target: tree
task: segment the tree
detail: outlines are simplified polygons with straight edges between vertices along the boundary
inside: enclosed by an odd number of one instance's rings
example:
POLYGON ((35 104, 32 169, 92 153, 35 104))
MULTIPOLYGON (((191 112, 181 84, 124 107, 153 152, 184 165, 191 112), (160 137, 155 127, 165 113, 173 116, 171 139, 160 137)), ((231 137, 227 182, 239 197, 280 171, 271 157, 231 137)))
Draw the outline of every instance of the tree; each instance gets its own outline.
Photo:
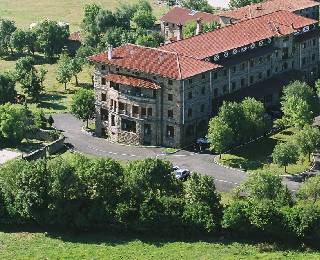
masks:
POLYGON ((17 29, 17 30, 13 32, 10 41, 10 45, 11 43, 12 48, 16 49, 16 51, 20 54, 22 54, 27 44, 26 43, 26 35, 25 31, 21 30, 22 29, 17 29))
POLYGON ((70 67, 71 62, 71 58, 66 54, 62 54, 61 56, 60 54, 60 58, 58 62, 56 78, 59 83, 64 84, 65 91, 67 88, 67 83, 70 82, 73 75, 73 72, 71 66, 70 67))
POLYGON ((25 107, 19 105, 15 105, 8 103, 0 106, 0 140, 7 142, 12 144, 19 143, 23 140, 27 131, 28 121, 28 116, 25 107))
POLYGON ((215 22, 217 21, 211 21, 213 22, 205 23, 203 25, 203 32, 208 32, 213 31, 218 28, 219 28, 219 23, 215 22))
POLYGON ((320 175, 317 175, 317 176, 307 179, 306 182, 303 183, 300 188, 297 195, 300 200, 312 200, 313 202, 314 203, 318 201, 320 197, 320 175))
POLYGON ((49 115, 48 120, 47 120, 50 126, 51 128, 54 123, 54 120, 52 116, 53 115, 49 115))
POLYGON ((160 35, 157 33, 152 33, 154 34, 150 34, 142 35, 138 36, 136 40, 136 44, 139 45, 149 47, 157 47, 161 44, 160 43, 164 41, 164 38, 160 35))
POLYGON ((285 170, 285 173, 287 173, 287 168, 286 168, 289 164, 293 164, 297 162, 299 157, 298 149, 296 145, 292 142, 284 142, 286 143, 281 143, 276 145, 273 151, 272 155, 273 161, 274 163, 279 165, 280 166, 284 166, 285 170))
POLYGON ((43 83, 48 72, 48 70, 44 67, 43 66, 39 68, 39 76, 40 84, 43 89, 43 86, 44 88, 43 83))
POLYGON ((9 47, 12 55, 13 55, 13 50, 10 44, 11 38, 13 33, 16 29, 15 22, 7 19, 0 19, 0 54, 2 48, 6 53, 8 50, 9 47))
POLYGON ((44 53, 46 57, 51 58, 56 54, 57 54, 61 53, 62 49, 65 45, 67 41, 69 34, 69 27, 67 26, 62 26, 57 23, 58 22, 47 20, 45 20, 40 23, 33 29, 37 37, 37 44, 42 52, 44 53))
POLYGON ((182 6, 183 6, 190 9, 200 11, 212 13, 213 11, 213 9, 209 4, 207 0, 183 0, 182 2, 182 6))
POLYGON ((189 179, 184 183, 184 187, 185 209, 183 217, 186 219, 189 224, 189 226, 196 229, 199 228, 208 232, 216 230, 220 227, 220 224, 222 216, 222 207, 220 203, 221 197, 216 191, 213 177, 207 176, 202 176, 197 173, 193 173, 189 179))
POLYGON ((79 85, 78 80, 78 75, 82 70, 82 66, 81 59, 80 59, 75 58, 71 59, 69 64, 71 72, 71 74, 75 77, 76 85, 77 86, 79 85))
POLYGON ((265 0, 230 0, 229 4, 230 8, 234 9, 236 8, 240 8, 244 6, 252 4, 257 3, 263 2, 265 0))
POLYGON ((266 128, 266 122, 264 117, 265 111, 265 109, 263 103, 254 99, 255 98, 245 98, 242 102, 241 104, 243 109, 245 120, 247 127, 247 132, 249 137, 255 137, 263 133, 263 132, 266 128))
POLYGON ((281 103, 282 106, 281 109, 283 113, 283 117, 278 121, 282 121, 285 126, 294 126, 298 128, 301 128, 308 124, 312 124, 314 115, 309 104, 307 103, 308 102, 297 96, 289 96, 291 97, 288 97, 283 101, 281 103))
POLYGON ((24 32, 25 36, 25 42, 26 46, 25 46, 28 51, 28 53, 34 55, 36 47, 37 41, 37 37, 34 31, 30 30, 28 30, 24 32))
POLYGON ((313 153, 316 149, 320 143, 320 130, 317 128, 312 127, 308 125, 309 126, 306 126, 295 135, 295 140, 302 154, 307 155, 308 155, 309 161, 310 163, 311 159, 311 153, 313 153))
POLYGON ((196 31, 197 25, 195 21, 190 21, 192 22, 187 22, 183 27, 183 37, 185 38, 189 38, 195 35, 196 31))
POLYGON ((217 152, 220 156, 220 159, 222 153, 228 150, 233 142, 233 133, 231 128, 220 119, 222 118, 216 117, 212 119, 211 119, 209 123, 209 128, 207 137, 210 142, 210 150, 217 152))
POLYGON ((28 57, 23 57, 19 59, 16 63, 16 73, 17 81, 21 84, 24 91, 27 94, 34 100, 37 101, 40 94, 42 90, 42 86, 41 86, 39 74, 34 65, 35 62, 33 58, 26 56, 28 57))
POLYGON ((93 119, 95 114, 95 97, 93 91, 85 89, 81 89, 72 97, 71 111, 77 118, 81 119, 86 122, 86 128, 88 128, 89 120, 89 119, 93 119))
POLYGON ((284 88, 281 103, 281 109, 284 115, 281 120, 283 125, 290 126, 294 126, 302 128, 305 124, 309 124, 313 122, 313 117, 318 114, 319 110, 319 100, 316 95, 312 88, 305 83, 298 81, 294 81, 288 85, 284 88))
POLYGON ((155 16, 152 13, 152 12, 140 9, 138 9, 135 13, 132 19, 132 20, 135 24, 136 28, 145 29, 150 29, 153 27, 156 20, 155 16))
POLYGON ((17 93, 15 89, 15 82, 14 78, 11 74, 7 73, 0 73, 0 105, 4 104, 8 102, 13 102, 15 99, 17 93))

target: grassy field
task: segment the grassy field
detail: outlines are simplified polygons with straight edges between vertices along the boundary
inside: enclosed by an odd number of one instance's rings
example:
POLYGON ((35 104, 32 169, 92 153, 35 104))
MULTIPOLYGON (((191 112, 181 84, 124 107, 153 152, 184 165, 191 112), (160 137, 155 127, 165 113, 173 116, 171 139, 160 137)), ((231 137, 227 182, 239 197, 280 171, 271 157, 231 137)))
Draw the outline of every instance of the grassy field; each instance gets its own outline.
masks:
MULTIPOLYGON (((234 150, 228 154, 224 154, 220 160, 222 164, 236 168, 240 168, 245 169, 251 172, 254 171, 266 170, 273 173, 278 174, 284 174, 284 168, 276 165, 272 163, 271 155, 276 144, 281 141, 283 142, 288 140, 297 130, 291 128, 269 137, 263 138, 258 141, 234 150)), ((310 167, 307 156, 300 158, 298 163, 293 165, 289 165, 287 168, 288 173, 292 174, 302 172, 310 167)))
POLYGON ((301 252, 284 249, 277 249, 274 245, 263 243, 260 244, 240 243, 229 241, 223 239, 215 241, 199 241, 195 242, 176 240, 169 240, 163 239, 155 240, 152 238, 118 234, 114 235, 110 234, 97 234, 93 235, 89 234, 50 234, 39 232, 12 232, 0 232, 0 258, 3 259, 140 259, 225 259, 223 260, 233 259, 319 259, 320 254, 313 252, 301 252))
MULTIPOLYGON (((102 5, 105 9, 114 10, 122 3, 135 3, 139 0, 129 0, 131 1, 117 0, 57 0, 53 1, 47 0, 0 0, 0 17, 9 18, 15 20, 18 26, 24 28, 28 27, 31 23, 46 19, 50 19, 60 21, 65 21, 69 23, 71 31, 78 30, 83 14, 83 9, 86 4, 95 3, 102 5)), ((159 6, 155 0, 149 0, 153 7, 155 15, 159 18, 161 16, 166 12, 167 8, 163 6, 159 6)))

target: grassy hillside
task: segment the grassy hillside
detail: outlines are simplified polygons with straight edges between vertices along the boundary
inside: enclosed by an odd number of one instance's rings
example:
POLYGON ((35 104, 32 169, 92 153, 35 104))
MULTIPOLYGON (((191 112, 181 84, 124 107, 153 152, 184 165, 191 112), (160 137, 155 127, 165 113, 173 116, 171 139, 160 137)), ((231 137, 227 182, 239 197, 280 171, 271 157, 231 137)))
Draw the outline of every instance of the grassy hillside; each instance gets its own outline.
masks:
MULTIPOLYGON (((28 27, 33 22, 48 18, 54 20, 69 22, 71 31, 78 29, 83 15, 83 7, 89 3, 94 3, 101 4, 105 9, 113 10, 122 3, 134 3, 139 0, 131 0, 127 1, 121 0, 53 0, 55 1, 47 0, 0 0, 0 17, 6 17, 15 20, 18 26, 23 27, 28 27)), ((157 5, 155 0, 150 0, 156 16, 159 17, 166 11, 165 7, 157 5)))
POLYGON ((226 259, 309 259, 320 259, 320 254, 312 252, 299 252, 288 250, 277 250, 274 246, 263 243, 255 245, 251 245, 247 243, 238 243, 226 241, 214 242, 183 242, 177 241, 155 240, 144 237, 139 239, 120 235, 92 235, 88 234, 76 235, 48 235, 44 233, 20 232, 9 232, 11 233, 0 232, 0 255, 1 259, 141 259, 226 259))

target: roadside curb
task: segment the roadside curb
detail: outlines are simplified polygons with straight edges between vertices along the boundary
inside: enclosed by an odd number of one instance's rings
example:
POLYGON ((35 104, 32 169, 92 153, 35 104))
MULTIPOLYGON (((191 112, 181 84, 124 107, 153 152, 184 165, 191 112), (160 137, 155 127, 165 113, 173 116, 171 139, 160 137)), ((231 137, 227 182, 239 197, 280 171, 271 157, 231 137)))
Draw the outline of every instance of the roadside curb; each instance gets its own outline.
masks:
POLYGON ((214 158, 213 162, 217 165, 221 167, 223 167, 227 169, 228 169, 241 173, 245 173, 247 174, 248 172, 243 170, 237 169, 239 168, 235 168, 228 166, 226 166, 222 164, 219 162, 218 163, 217 157, 219 156, 214 156, 214 158))

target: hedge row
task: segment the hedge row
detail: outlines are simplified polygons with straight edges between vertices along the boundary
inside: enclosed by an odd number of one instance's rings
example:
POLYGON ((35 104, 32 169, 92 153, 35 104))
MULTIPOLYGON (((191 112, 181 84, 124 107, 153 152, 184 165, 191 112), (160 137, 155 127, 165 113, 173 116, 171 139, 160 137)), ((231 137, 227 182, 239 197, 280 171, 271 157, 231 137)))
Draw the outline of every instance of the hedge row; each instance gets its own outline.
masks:
POLYGON ((74 155, 67 158, 58 158, 46 161, 42 160, 31 162, 19 161, 13 162, 0 169, 0 214, 2 221, 8 221, 12 223, 34 223, 46 225, 54 225, 85 229, 97 227, 105 228, 116 226, 123 228, 156 232, 197 232, 201 234, 223 230, 233 234, 242 234, 286 239, 288 238, 311 243, 319 241, 320 235, 320 177, 311 178, 301 189, 296 198, 283 186, 281 178, 268 173, 252 174, 239 191, 232 202, 225 208, 221 205, 220 196, 216 191, 213 178, 195 173, 185 182, 178 181, 172 173, 172 165, 168 162, 157 159, 148 159, 132 162, 124 167, 114 160, 108 159, 92 159, 79 155, 74 155))

